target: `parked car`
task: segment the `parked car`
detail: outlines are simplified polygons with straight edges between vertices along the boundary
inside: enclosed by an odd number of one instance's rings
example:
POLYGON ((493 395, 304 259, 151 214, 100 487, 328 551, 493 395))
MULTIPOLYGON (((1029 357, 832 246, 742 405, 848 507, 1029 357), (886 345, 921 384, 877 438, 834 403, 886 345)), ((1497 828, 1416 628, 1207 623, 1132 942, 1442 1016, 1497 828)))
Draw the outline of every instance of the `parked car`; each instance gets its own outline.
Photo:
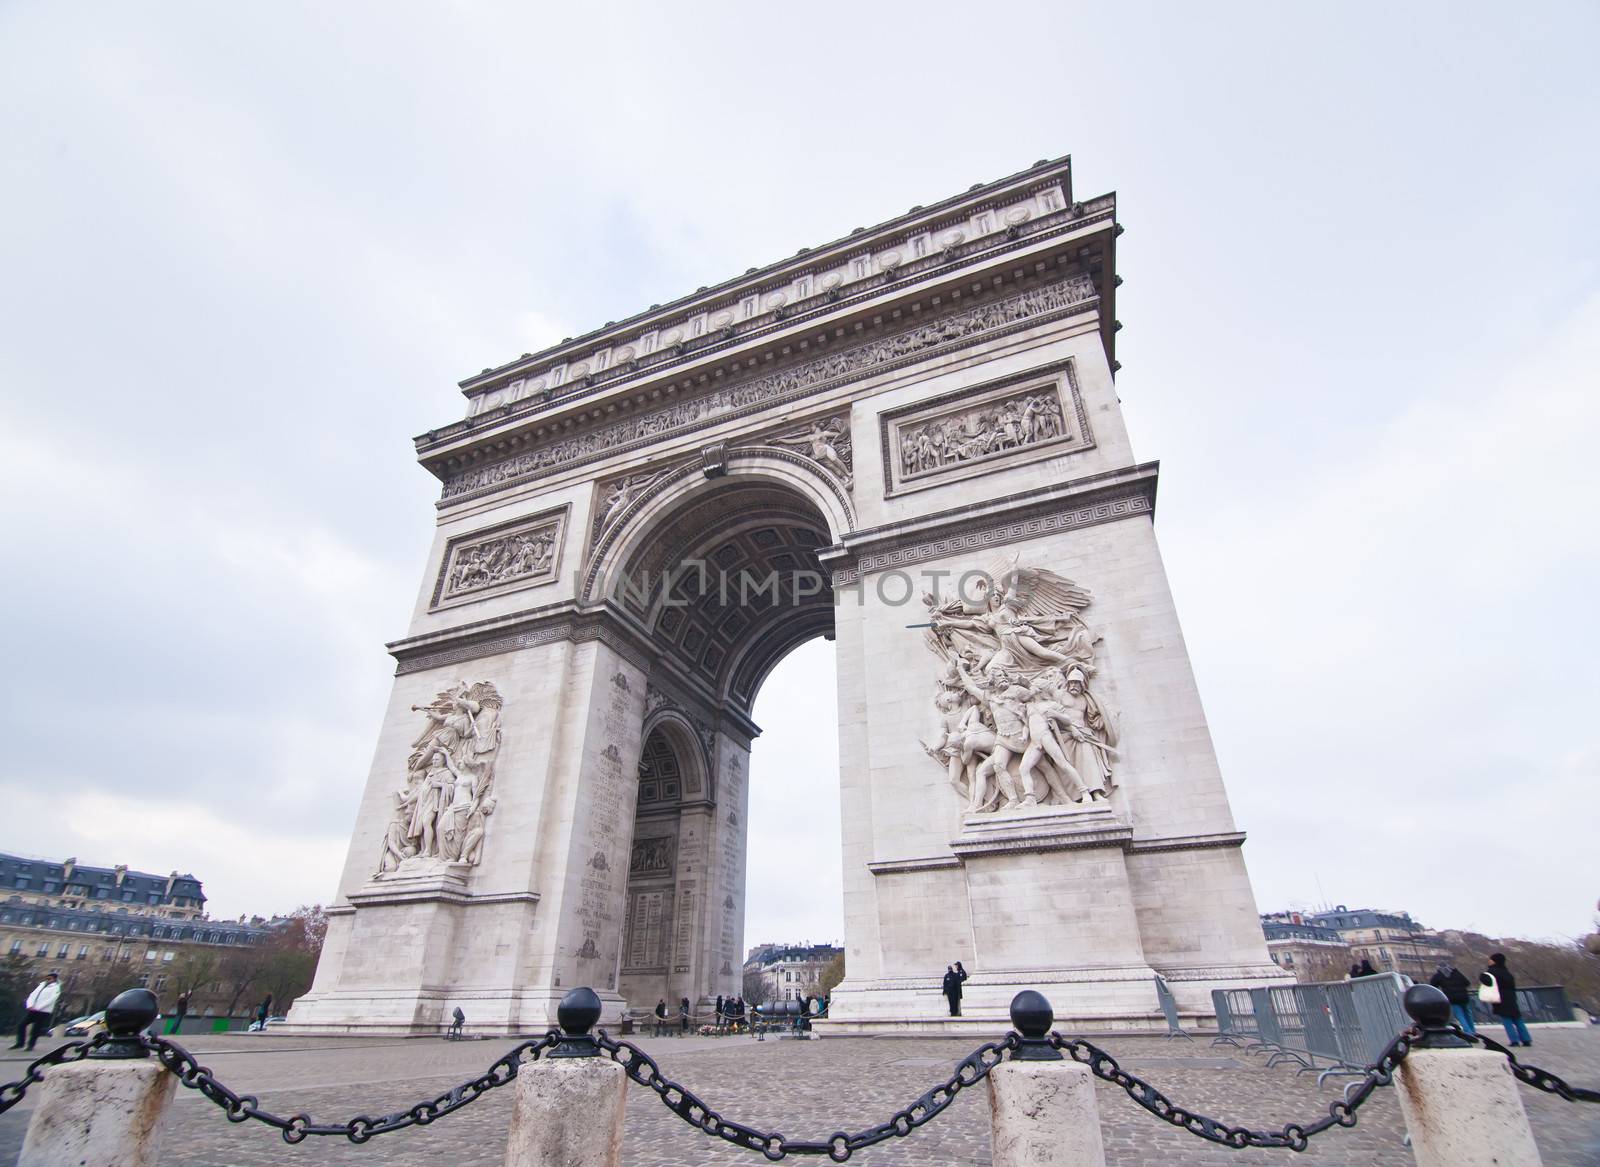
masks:
POLYGON ((68 1023, 65 1032, 66 1036, 75 1037, 92 1037, 106 1030, 104 1010, 88 1015, 82 1016, 68 1023))

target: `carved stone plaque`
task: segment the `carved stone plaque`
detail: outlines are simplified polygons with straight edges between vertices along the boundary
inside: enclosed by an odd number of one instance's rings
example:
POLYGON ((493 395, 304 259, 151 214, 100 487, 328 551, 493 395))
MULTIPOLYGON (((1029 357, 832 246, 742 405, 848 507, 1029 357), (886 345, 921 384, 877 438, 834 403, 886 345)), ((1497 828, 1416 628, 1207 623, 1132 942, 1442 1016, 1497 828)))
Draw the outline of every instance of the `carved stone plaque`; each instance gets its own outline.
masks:
POLYGON ((947 394, 881 415, 880 423, 889 497, 1042 457, 1086 449, 1093 445, 1069 361, 1027 374, 947 394))
POLYGON ((505 592, 552 582, 557 578, 568 510, 564 507, 450 539, 445 551, 430 606, 435 610, 505 592))

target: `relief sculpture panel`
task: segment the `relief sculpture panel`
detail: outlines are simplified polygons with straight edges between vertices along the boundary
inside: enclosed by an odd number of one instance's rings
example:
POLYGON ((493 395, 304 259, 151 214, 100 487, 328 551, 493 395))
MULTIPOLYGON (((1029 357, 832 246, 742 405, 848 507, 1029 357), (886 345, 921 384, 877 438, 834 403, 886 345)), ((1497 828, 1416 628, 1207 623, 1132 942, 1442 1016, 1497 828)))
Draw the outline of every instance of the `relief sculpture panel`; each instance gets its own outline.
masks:
POLYGON ((970 589, 978 596, 972 601, 926 593, 930 624, 924 639, 941 663, 935 706, 939 719, 933 744, 923 743, 928 754, 945 769, 949 782, 974 814, 1045 804, 1085 804, 1107 799, 1113 788, 1119 726, 1092 688, 1099 670, 1096 655, 1100 639, 1081 616, 1093 599, 1085 589, 1048 569, 1019 567, 1015 562, 990 571, 970 589))
POLYGON ((557 578, 567 511, 563 508, 452 539, 448 542, 430 606, 436 609, 506 591, 552 582, 557 578))
POLYGON ((880 420, 889 496, 977 474, 1036 457, 1088 449, 1092 444, 1070 363, 971 390, 965 390, 884 414, 880 420))

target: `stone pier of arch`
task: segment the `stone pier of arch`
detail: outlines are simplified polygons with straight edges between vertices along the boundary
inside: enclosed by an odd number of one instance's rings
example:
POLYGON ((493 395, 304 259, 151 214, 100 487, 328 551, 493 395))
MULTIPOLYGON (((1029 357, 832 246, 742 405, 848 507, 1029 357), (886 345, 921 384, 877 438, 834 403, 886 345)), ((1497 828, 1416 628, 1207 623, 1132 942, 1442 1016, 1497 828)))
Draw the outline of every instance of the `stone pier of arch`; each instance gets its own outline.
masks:
POLYGON ((1152 526, 1158 467, 1135 459, 1114 386, 1115 198, 1074 199, 1067 161, 1039 165, 464 382, 468 415, 417 438, 419 461, 442 481, 435 531, 409 631, 388 647, 398 665, 313 987, 289 1012, 299 1032, 437 1033, 459 1006, 472 1033, 543 1030, 567 988, 595 987, 611 1024, 629 1010, 741 992, 752 703, 765 677, 786 652, 819 635, 836 642, 839 726, 840 756, 815 759, 841 780, 847 979, 834 995, 834 1032, 998 1027, 1017 988, 1041 988, 1067 1024, 1145 1029, 1159 1018, 1153 980, 1162 975, 1191 1017, 1210 1011, 1210 990, 1276 980, 1152 526), (975 808, 940 716, 962 703, 958 664, 1003 676, 989 644, 1036 680, 1055 657, 1069 670, 1093 693, 1093 731, 1074 756, 1086 779, 1097 755, 1111 772, 1098 792, 1017 801, 1019 755, 990 773, 1013 787, 1008 804, 975 808), (1043 657, 1002 629, 950 632, 999 602, 962 603, 955 582, 1001 565, 1025 573, 1043 657), (970 971, 961 1021, 948 1019, 939 979, 956 959, 970 971))

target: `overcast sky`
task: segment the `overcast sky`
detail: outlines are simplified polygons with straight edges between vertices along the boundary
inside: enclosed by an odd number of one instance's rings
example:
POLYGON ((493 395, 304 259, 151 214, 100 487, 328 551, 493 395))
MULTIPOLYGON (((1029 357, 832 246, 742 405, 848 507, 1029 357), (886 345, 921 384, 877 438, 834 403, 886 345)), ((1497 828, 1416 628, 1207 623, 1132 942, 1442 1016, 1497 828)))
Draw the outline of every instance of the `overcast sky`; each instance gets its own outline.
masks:
MULTIPOLYGON (((1408 908, 1428 924, 1537 936, 1585 931, 1600 888, 1594 826, 1600 770, 1600 523, 1600 180, 1595 140, 1600 12, 1592 3, 1505 5, 862 5, 62 4, 0 0, 0 514, 4 529, 3 850, 202 876, 217 915, 280 911, 332 895, 393 671, 382 644, 407 629, 439 485, 413 462, 411 436, 463 412, 455 381, 477 370, 1058 154, 1073 154, 1078 196, 1119 193, 1120 390, 1139 457, 1163 462, 1157 528, 1262 909, 1335 902, 1408 908)), ((797 745, 833 719, 831 646, 818 642, 790 657, 758 702, 747 941, 837 938, 841 932, 833 758, 801 764, 797 745), (798 796, 818 812, 800 833, 787 820, 798 796)))

